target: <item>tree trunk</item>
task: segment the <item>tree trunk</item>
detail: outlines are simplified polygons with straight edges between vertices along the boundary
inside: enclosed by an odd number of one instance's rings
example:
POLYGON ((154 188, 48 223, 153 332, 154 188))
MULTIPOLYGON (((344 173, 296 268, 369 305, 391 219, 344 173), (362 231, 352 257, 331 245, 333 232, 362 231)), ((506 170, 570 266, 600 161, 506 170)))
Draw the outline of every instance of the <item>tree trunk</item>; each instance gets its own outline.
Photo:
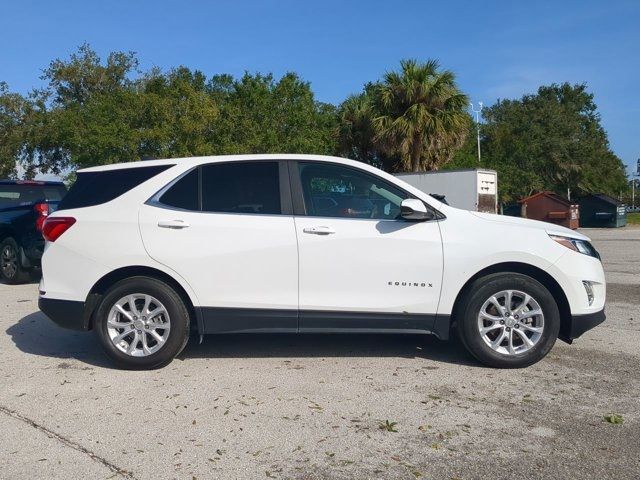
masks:
POLYGON ((411 166, 412 172, 420 172, 421 170, 420 160, 421 154, 421 147, 422 142, 415 139, 412 146, 411 157, 411 166))

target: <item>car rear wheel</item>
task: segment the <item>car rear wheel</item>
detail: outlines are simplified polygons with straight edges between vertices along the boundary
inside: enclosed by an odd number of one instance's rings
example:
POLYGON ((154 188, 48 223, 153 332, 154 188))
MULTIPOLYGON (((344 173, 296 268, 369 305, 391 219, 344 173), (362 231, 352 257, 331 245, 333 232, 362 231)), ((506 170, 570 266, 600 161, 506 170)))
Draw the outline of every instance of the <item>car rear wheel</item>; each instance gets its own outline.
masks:
POLYGON ((18 245, 14 239, 9 237, 4 240, 0 243, 0 276, 7 284, 15 284, 24 283, 28 281, 30 277, 30 272, 21 267, 19 253, 20 251, 18 245))
POLYGON ((171 362, 184 348, 188 340, 190 323, 189 312, 182 299, 170 286, 156 279, 145 277, 134 277, 119 282, 107 291, 94 317, 94 326, 101 343, 107 354, 118 366, 128 369, 152 369, 161 367, 171 362))
POLYGON ((499 368, 516 368, 528 366, 541 360, 552 348, 557 338, 560 326, 560 317, 557 305, 552 295, 541 283, 530 277, 516 273, 498 273, 477 279, 469 288, 457 311, 458 332, 463 343, 473 356, 486 365, 499 368))

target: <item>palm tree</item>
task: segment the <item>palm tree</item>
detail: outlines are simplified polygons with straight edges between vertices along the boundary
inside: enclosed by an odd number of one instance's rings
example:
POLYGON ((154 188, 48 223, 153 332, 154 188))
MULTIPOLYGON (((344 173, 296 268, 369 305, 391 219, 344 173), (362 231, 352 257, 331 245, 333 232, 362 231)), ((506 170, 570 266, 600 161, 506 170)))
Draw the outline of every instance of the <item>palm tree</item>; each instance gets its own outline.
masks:
POLYGON ((374 142, 374 135, 372 123, 373 114, 370 96, 363 92, 362 94, 349 96, 340 106, 338 113, 339 119, 338 136, 338 149, 339 153, 353 159, 369 163, 371 158, 375 155, 376 146, 374 142))
POLYGON ((429 60, 425 63, 421 64, 414 60, 402 60, 400 72, 389 72, 385 74, 381 83, 376 86, 374 96, 374 109, 378 114, 373 118, 374 138, 388 155, 398 157, 401 161, 400 167, 415 172, 430 170, 436 170, 451 159, 456 150, 462 146, 469 129, 470 116, 467 112, 468 98, 457 86, 454 73, 448 70, 439 71, 439 63, 435 60, 429 60))
POLYGON ((372 90, 376 84, 367 84, 361 94, 349 96, 340 106, 338 112, 339 123, 337 135, 338 145, 337 154, 373 165, 384 170, 392 170, 397 162, 396 158, 389 157, 376 140, 373 119, 377 114, 373 111, 372 90))

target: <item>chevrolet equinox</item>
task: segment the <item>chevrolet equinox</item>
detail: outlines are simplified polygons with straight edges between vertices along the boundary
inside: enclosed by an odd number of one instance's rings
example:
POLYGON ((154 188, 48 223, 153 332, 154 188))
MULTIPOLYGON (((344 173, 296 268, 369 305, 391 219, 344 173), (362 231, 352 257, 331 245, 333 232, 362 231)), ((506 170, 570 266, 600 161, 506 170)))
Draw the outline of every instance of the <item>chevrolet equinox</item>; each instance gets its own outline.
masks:
POLYGON ((46 244, 42 262, 39 308, 61 327, 95 331, 108 356, 121 368, 148 369, 164 366, 183 350, 192 331, 203 334, 278 332, 287 333, 351 332, 433 334, 444 341, 455 331, 469 352, 482 363, 495 367, 524 367, 543 359, 558 338, 569 342, 604 320, 605 279, 598 253, 584 235, 556 225, 517 218, 459 210, 445 204, 385 172, 356 161, 313 155, 248 155, 156 160, 96 167, 78 171, 76 181, 55 212, 42 225, 46 244))

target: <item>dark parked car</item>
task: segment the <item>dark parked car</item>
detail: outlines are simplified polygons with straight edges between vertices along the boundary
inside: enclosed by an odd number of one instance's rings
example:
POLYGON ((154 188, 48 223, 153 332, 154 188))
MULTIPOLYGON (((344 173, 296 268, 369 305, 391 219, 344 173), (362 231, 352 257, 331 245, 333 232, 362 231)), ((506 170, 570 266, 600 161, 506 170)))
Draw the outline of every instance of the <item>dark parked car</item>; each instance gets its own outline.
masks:
POLYGON ((66 193, 66 188, 62 182, 7 180, 0 180, 0 277, 8 283, 13 284, 24 282, 29 279, 31 271, 40 267, 40 260, 43 252, 44 242, 42 235, 42 226, 46 217, 56 209, 59 202, 66 193))

